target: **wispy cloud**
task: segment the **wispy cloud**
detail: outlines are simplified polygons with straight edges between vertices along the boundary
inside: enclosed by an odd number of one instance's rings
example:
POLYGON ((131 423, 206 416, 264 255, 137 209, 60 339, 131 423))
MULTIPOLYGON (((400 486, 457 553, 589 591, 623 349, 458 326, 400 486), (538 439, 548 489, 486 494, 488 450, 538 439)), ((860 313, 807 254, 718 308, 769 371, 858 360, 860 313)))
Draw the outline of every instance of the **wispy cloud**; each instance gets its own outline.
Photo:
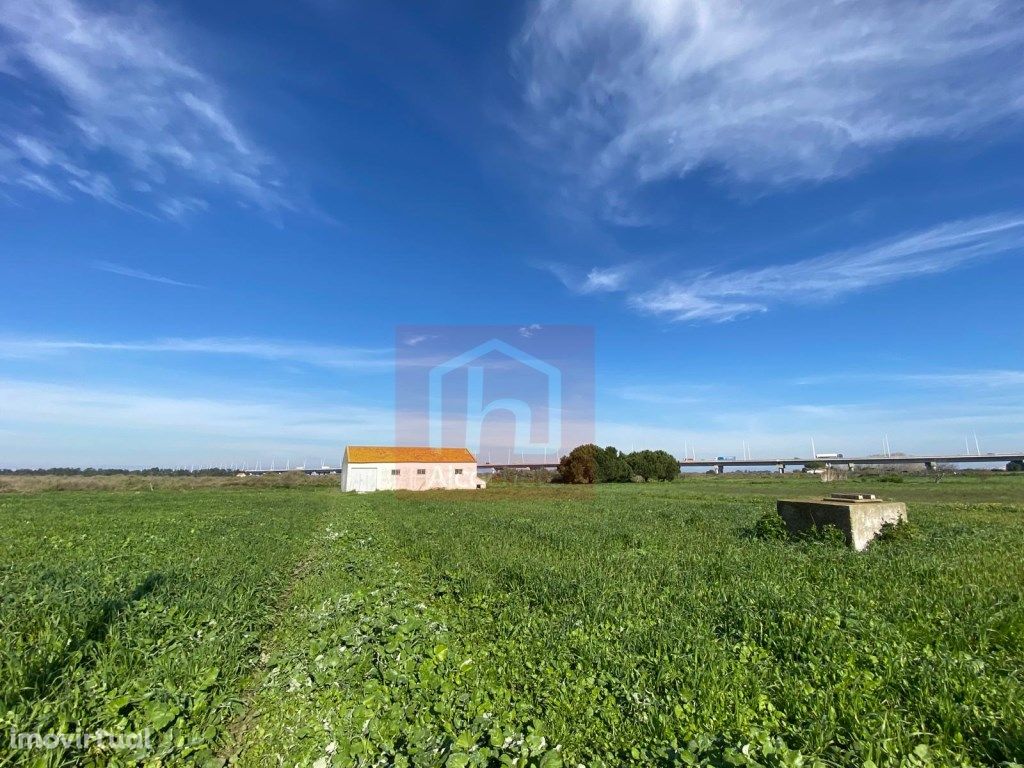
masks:
POLYGON ((713 392, 701 408, 670 398, 650 400, 652 407, 616 408, 617 412, 597 425, 598 443, 630 447, 661 447, 682 456, 685 449, 694 450, 698 457, 709 458, 719 455, 740 455, 745 442, 755 458, 790 457, 809 453, 811 435, 816 439, 818 450, 833 450, 852 455, 878 454, 884 435, 889 435, 894 450, 920 454, 932 452, 960 453, 964 447, 964 436, 977 431, 984 451, 1019 451, 1024 430, 1024 409, 1019 398, 1006 391, 1003 397, 964 400, 958 393, 923 400, 919 397, 895 405, 887 397, 849 402, 784 402, 792 393, 780 389, 769 399, 755 392, 733 393, 714 399, 713 392), (664 419, 665 411, 676 418, 664 419))
POLYGON ((1019 388, 1024 387, 1024 370, 980 370, 974 371, 951 373, 936 373, 904 374, 901 379, 905 382, 926 385, 934 385, 973 388, 981 387, 988 388, 1019 388))
POLYGON ((818 385, 840 381, 847 382, 875 382, 931 388, 963 388, 977 390, 1019 389, 1024 386, 1024 370, 1002 369, 979 369, 981 370, 909 373, 901 372, 865 372, 859 371, 803 377, 793 382, 799 385, 818 385))
POLYGON ((159 202, 157 208, 167 217, 171 219, 179 220, 183 219, 190 214, 201 212, 207 210, 209 206, 205 200, 191 196, 183 197, 169 197, 159 202))
POLYGON ((125 389, 0 379, 0 429, 8 434, 19 452, 2 457, 20 466, 76 464, 82 466, 153 465, 179 462, 263 460, 267 465, 272 456, 292 458, 293 463, 303 457, 330 457, 335 465, 346 442, 387 442, 395 430, 392 410, 374 405, 349 405, 328 401, 310 403, 309 397, 297 398, 291 393, 271 393, 255 399, 241 394, 228 398, 217 398, 162 394, 125 389))
POLYGON ((132 278, 164 284, 174 286, 192 288, 202 288, 203 286, 191 283, 179 281, 174 279, 127 267, 117 264, 105 261, 97 261, 92 264, 93 268, 101 271, 132 278))
POLYGON ((416 334, 407 337, 402 340, 403 345, 412 347, 417 346, 427 341, 428 341, 438 337, 432 334, 416 334))
POLYGON ((146 341, 90 341, 59 339, 34 339, 0 338, 0 357, 17 358, 29 358, 77 352, 180 354, 194 354, 247 357, 273 361, 291 362, 338 370, 381 372, 392 370, 395 365, 394 351, 386 348, 376 349, 319 345, 258 339, 210 338, 187 339, 175 338, 146 341))
POLYGON ((651 289, 630 295, 630 304, 638 310, 680 321, 704 321, 721 322, 764 311, 780 303, 817 302, 907 279, 948 271, 962 265, 1024 248, 1024 215, 979 218, 950 223, 864 248, 833 253, 800 261, 754 269, 700 275, 684 280, 671 280, 651 289))
POLYGON ((954 136, 1024 110, 1024 72, 1018 62, 1024 38, 1024 6, 1014 0, 935 0, 926 3, 867 0, 810 3, 793 0, 681 0, 675 3, 646 0, 539 0, 513 51, 522 78, 528 114, 523 129, 526 140, 566 165, 566 170, 603 195, 613 213, 628 206, 629 188, 650 181, 679 177, 708 165, 739 181, 769 183, 824 179, 846 173, 875 153, 903 141, 925 137, 954 136))
POLYGON ((550 273, 556 277, 571 291, 578 294, 589 294, 621 291, 626 288, 632 276, 634 267, 630 264, 608 266, 602 267, 594 267, 585 272, 557 262, 543 262, 534 265, 538 268, 550 273))
POLYGON ((673 384, 663 385, 641 384, 639 385, 630 385, 611 389, 611 394, 625 401, 655 405, 684 406, 691 406, 703 403, 708 403, 710 394, 721 393, 722 386, 713 387, 709 385, 683 385, 673 384))
MULTIPOLYGON (((103 466, 231 461, 285 459, 336 457, 346 443, 389 443, 393 438, 396 415, 388 405, 371 402, 342 404, 331 393, 276 391, 249 392, 234 386, 229 394, 164 393, 98 384, 68 383, 0 378, 0 430, 7 450, 0 460, 18 466, 58 465, 103 466)), ((962 450, 964 435, 977 430, 984 451, 1020 450, 1024 428, 1024 408, 1014 388, 988 399, 953 397, 920 399, 899 406, 880 402, 801 401, 786 403, 731 388, 723 394, 719 384, 649 386, 620 393, 638 405, 609 414, 596 425, 598 442, 626 448, 664 448, 682 456, 686 446, 702 458, 737 454, 745 441, 755 457, 804 455, 813 434, 820 449, 844 451, 848 455, 877 453, 883 434, 889 434, 894 449, 914 453, 962 450), (704 400, 705 406, 694 409, 689 394, 704 400), (665 421, 666 407, 674 418, 665 421)))
POLYGON ((134 6, 124 14, 100 9, 75 0, 5 0, 0 7, 0 60, 24 90, 25 102, 43 106, 10 111, 0 119, 0 149, 7 146, 6 160, 0 163, 0 182, 21 185, 60 199, 78 192, 110 204, 158 211, 172 219, 206 207, 205 194, 227 193, 244 202, 268 209, 288 207, 269 157, 248 140, 229 113, 222 89, 180 54, 181 47, 169 31, 172 26, 149 6, 134 6))

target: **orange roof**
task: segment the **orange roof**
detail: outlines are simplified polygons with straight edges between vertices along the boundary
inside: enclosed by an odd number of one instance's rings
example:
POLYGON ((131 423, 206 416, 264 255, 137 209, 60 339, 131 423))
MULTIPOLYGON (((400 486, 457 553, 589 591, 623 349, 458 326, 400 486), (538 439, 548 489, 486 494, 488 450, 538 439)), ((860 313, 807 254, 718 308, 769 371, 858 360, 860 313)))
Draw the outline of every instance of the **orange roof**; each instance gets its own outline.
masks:
POLYGON ((395 447, 357 446, 347 446, 346 451, 346 460, 351 463, 476 463, 476 459, 467 448, 395 447))

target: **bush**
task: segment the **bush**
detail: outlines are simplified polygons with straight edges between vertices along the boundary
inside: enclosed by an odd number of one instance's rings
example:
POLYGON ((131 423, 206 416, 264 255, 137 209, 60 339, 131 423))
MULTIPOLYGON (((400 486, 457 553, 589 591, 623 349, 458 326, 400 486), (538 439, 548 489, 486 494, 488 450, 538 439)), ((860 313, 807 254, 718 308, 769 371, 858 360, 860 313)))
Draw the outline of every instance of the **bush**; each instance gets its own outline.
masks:
POLYGON ((756 522, 754 528, 754 534, 756 538, 767 540, 780 541, 788 538, 788 531, 785 523, 777 511, 769 510, 762 515, 756 522))
POLYGON ((627 462, 624 454, 620 453, 615 447, 609 446, 603 449, 597 449, 595 458, 597 462, 597 482, 629 482, 633 473, 630 466, 627 462))
POLYGON ((1012 472, 1024 472, 1024 459, 1019 459, 1008 462, 1005 470, 1012 472))
POLYGON ((905 520, 895 523, 884 523, 876 537, 876 541, 883 542, 900 541, 912 539, 916 536, 916 530, 910 522, 905 520))
POLYGON ((573 449, 570 453, 562 458, 559 464, 558 471, 559 480, 564 483, 579 484, 591 484, 597 481, 598 475, 598 467, 597 454, 602 452, 596 445, 586 444, 573 449))
POLYGON ((641 476, 647 481, 657 480, 672 481, 679 475, 680 470, 678 461, 671 454, 661 450, 652 451, 648 450, 643 450, 628 454, 625 459, 634 474, 641 476))
POLYGON ((829 547, 846 549, 847 540, 846 535, 838 526, 830 524, 826 524, 810 528, 803 532, 799 538, 806 542, 824 545, 829 547))
POLYGON ((551 483, 558 479, 558 475, 556 471, 544 468, 534 469, 505 468, 491 474, 488 480, 499 483, 551 483))
POLYGON ((558 472, 559 480, 565 483, 644 482, 658 480, 671 481, 679 475, 679 463, 671 454, 661 450, 652 451, 646 450, 624 454, 614 447, 601 448, 594 444, 585 444, 574 449, 560 461, 558 472))

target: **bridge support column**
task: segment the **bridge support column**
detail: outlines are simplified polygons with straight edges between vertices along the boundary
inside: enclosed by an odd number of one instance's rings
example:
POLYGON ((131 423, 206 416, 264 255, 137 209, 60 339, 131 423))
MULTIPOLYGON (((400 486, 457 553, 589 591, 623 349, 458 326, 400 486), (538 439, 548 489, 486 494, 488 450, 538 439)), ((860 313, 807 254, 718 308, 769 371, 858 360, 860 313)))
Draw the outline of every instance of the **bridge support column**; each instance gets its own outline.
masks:
POLYGON ((785 464, 781 463, 780 463, 776 465, 777 470, 779 474, 785 474, 786 470, 786 468, 785 464))
POLYGON ((924 464, 926 471, 932 471, 936 469, 936 466, 934 462, 930 461, 926 461, 924 464))
POLYGON ((716 468, 717 474, 722 475, 720 474, 724 474, 725 470, 725 465, 723 464, 718 464, 716 468))

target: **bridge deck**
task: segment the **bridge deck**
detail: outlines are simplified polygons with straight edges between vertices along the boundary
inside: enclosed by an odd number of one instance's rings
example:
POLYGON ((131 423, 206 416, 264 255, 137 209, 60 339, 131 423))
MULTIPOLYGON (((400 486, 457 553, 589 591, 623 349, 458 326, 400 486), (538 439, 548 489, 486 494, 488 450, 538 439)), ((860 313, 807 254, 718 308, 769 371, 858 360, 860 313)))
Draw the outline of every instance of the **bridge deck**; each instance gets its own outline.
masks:
MULTIPOLYGON (((950 464, 977 463, 1005 463, 1017 460, 1024 460, 1024 452, 1017 453, 940 455, 884 457, 809 458, 731 459, 727 460, 709 459, 679 461, 680 467, 704 467, 708 468, 743 467, 777 467, 804 466, 814 463, 824 463, 830 465, 950 464)), ((506 469, 556 469, 559 462, 521 462, 517 463, 479 463, 478 468, 495 470, 506 469)), ((328 468, 311 468, 240 470, 250 475, 301 471, 307 474, 327 474, 340 472, 340 467, 328 468)))

